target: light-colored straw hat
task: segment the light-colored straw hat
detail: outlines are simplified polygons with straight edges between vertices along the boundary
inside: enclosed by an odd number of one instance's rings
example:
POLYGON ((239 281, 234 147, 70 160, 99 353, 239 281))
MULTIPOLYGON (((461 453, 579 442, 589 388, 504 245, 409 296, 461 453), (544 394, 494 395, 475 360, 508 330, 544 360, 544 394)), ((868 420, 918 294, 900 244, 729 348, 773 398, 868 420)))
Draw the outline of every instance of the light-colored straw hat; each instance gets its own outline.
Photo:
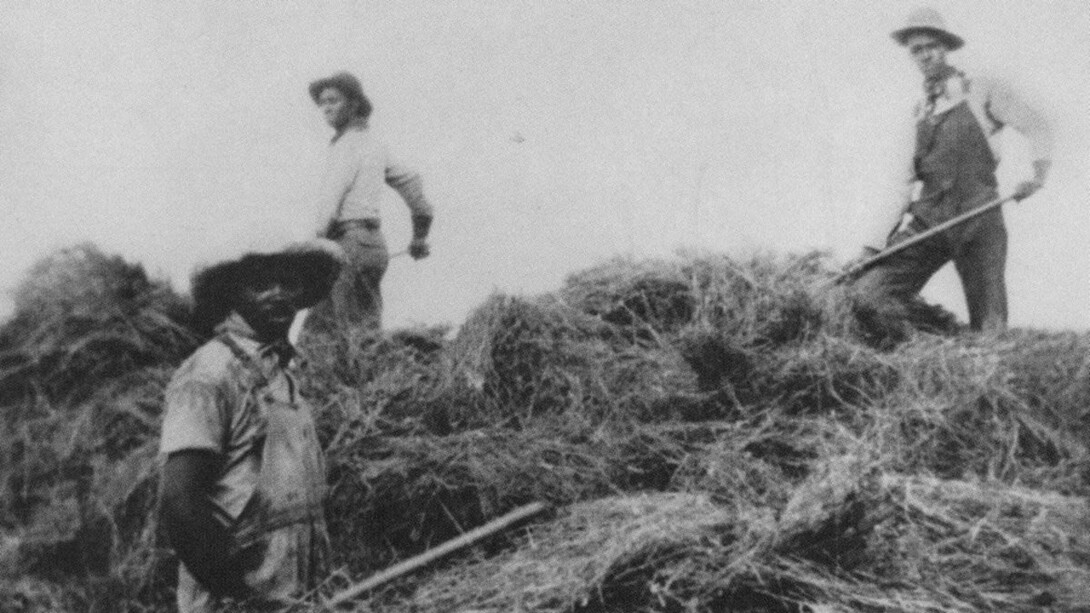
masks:
POLYGON ((909 36, 916 33, 926 33, 937 37, 951 50, 956 50, 964 45, 964 40, 959 36, 949 31, 941 14, 932 8, 924 7, 915 10, 908 15, 905 26, 891 33, 891 37, 901 45, 906 45, 909 36))
POLYGON ((303 292, 295 306, 298 309, 310 308, 327 296, 346 261, 346 255, 338 244, 327 239, 312 239, 273 250, 266 249, 252 250, 236 259, 221 262, 198 271, 192 276, 191 291, 194 307, 194 318, 200 326, 210 328, 221 322, 235 307, 232 301, 236 288, 261 275, 268 275, 301 285, 303 292))

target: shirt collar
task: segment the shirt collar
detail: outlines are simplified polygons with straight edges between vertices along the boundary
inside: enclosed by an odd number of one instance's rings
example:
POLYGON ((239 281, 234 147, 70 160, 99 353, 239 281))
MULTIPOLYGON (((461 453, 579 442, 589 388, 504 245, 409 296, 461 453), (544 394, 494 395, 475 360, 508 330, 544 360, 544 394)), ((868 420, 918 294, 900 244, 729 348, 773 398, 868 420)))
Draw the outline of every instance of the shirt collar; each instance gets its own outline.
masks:
POLYGON ((331 140, 331 144, 335 143, 345 134, 351 131, 362 132, 368 128, 368 119, 361 117, 355 117, 348 122, 343 129, 340 130, 335 133, 331 140))
POLYGON ((249 354, 263 360, 270 357, 275 356, 277 363, 282 367, 286 367, 295 356, 295 350, 287 339, 273 343, 262 343, 256 338, 256 334, 243 317, 236 312, 232 312, 215 330, 217 334, 228 334, 238 343, 241 348, 249 354))
POLYGON ((955 77, 959 77, 963 74, 952 66, 947 65, 943 67, 937 75, 925 78, 923 82, 923 89, 925 94, 930 99, 945 96, 948 82, 955 77))
POLYGON ((923 83, 924 97, 922 101, 922 117, 937 116, 952 108, 968 95, 969 85, 964 73, 951 66, 946 66, 939 74, 933 77, 926 78, 923 83))

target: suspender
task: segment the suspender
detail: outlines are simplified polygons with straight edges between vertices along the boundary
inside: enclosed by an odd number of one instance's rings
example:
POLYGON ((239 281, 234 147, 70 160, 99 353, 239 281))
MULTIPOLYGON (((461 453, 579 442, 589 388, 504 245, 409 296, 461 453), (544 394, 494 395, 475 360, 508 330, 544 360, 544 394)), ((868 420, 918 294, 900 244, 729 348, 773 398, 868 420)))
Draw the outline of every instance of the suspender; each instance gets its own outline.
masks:
MULTIPOLYGON (((304 521, 318 521, 322 518, 320 504, 316 509, 309 503, 301 505, 294 505, 274 512, 265 508, 260 508, 258 514, 236 526, 231 547, 232 552, 236 553, 257 542, 272 531, 304 521)), ((236 340, 226 333, 221 332, 217 337, 256 379, 255 389, 268 386, 270 382, 257 360, 240 346, 236 340)), ((292 400, 295 399, 295 384, 289 375, 287 379, 292 400)))
MULTIPOLYGON (((216 336, 232 353, 256 378, 257 388, 268 386, 271 382, 266 375, 264 371, 251 354, 247 353, 227 332, 222 332, 216 336)), ((290 376, 287 378, 289 389, 289 398, 295 403, 295 383, 290 376)))
POLYGON ((243 350, 241 346, 229 335, 221 332, 217 337, 248 370, 257 377, 258 388, 266 386, 270 383, 267 377, 251 355, 243 350))

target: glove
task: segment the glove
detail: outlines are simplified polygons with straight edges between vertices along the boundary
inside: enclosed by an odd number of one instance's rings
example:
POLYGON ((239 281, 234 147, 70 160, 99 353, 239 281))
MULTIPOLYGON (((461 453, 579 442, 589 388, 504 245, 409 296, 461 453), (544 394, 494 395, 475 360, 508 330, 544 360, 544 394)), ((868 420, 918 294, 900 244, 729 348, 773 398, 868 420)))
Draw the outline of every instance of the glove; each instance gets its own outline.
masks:
POLYGON ((414 238, 409 245, 408 252, 413 259, 418 260, 428 257, 430 254, 430 248, 426 240, 422 238, 414 238))
POLYGON ((1034 194, 1042 188, 1047 177, 1051 164, 1049 160, 1041 160, 1033 161, 1034 173, 1034 177, 1028 181, 1023 181, 1017 185, 1012 195, 1013 200, 1020 201, 1034 194))
POLYGON ((1034 179, 1020 182, 1016 187, 1012 196, 1013 200, 1020 201, 1034 194, 1043 187, 1043 183, 1034 179))

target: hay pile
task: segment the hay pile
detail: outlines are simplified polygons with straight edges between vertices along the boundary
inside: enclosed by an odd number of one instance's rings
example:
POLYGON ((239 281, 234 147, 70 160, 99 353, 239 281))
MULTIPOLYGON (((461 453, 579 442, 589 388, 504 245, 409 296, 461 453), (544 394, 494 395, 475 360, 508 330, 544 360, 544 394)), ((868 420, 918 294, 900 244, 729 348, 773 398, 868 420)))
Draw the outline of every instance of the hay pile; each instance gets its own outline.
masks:
POLYGON ((557 518, 493 542, 440 568, 389 586, 360 603, 359 611, 860 611, 1080 610, 1085 597, 1078 587, 1088 569, 1083 498, 1090 489, 1087 335, 1015 331, 1001 338, 949 337, 951 316, 932 307, 915 307, 921 331, 907 330, 903 321, 883 320, 845 291, 818 289, 830 273, 820 255, 782 259, 763 257, 740 263, 713 255, 666 262, 614 261, 573 276, 558 293, 534 298, 495 297, 473 314, 445 351, 443 383, 430 393, 450 398, 448 430, 392 439, 365 438, 336 450, 351 479, 339 479, 330 513, 366 530, 341 553, 352 573, 360 576, 425 549, 532 499, 556 505, 557 518))
POLYGON ((196 348, 196 340, 188 328, 188 305, 163 284, 150 280, 142 267, 103 253, 89 243, 60 251, 36 263, 15 291, 15 316, 0 328, 0 402, 12 402, 32 395, 72 403, 102 388, 103 382, 154 366, 172 363, 196 348))
MULTIPOLYGON (((822 254, 733 260, 722 255, 687 255, 666 261, 614 260, 571 276, 555 293, 539 296, 491 296, 453 333, 441 327, 343 339, 305 354, 306 393, 318 405, 320 434, 329 459, 331 495, 327 508, 339 568, 326 586, 332 590, 427 549, 530 501, 549 501, 556 513, 492 539, 359 599, 357 611, 578 612, 1087 611, 1090 564, 1090 509, 1090 335, 1017 330, 996 339, 952 335, 959 327, 948 313, 927 305, 880 308, 825 283, 833 273, 822 254)), ((18 429, 23 451, 3 456, 6 488, 19 486, 16 473, 76 476, 39 478, 37 506, 5 509, 0 555, 0 597, 14 598, 15 610, 169 610, 172 562, 155 536, 153 470, 158 390, 177 358, 171 356, 154 367, 138 368, 72 401, 41 394, 5 405, 5 410, 54 417, 18 429), (67 531, 57 542, 89 544, 111 524, 109 555, 68 568, 3 567, 47 520, 67 531), (138 426, 99 428, 106 404, 138 426), (85 429, 102 440, 74 436, 85 429)))
POLYGON ((121 610, 124 602, 151 601, 150 592, 166 592, 163 585, 155 586, 161 565, 170 563, 168 553, 157 548, 150 516, 154 510, 157 478, 156 457, 163 389, 175 365, 199 344, 189 327, 187 303, 164 283, 149 279, 142 267, 103 253, 91 245, 81 245, 52 254, 35 265, 15 292, 16 314, 0 328, 0 541, 0 611, 121 610))

